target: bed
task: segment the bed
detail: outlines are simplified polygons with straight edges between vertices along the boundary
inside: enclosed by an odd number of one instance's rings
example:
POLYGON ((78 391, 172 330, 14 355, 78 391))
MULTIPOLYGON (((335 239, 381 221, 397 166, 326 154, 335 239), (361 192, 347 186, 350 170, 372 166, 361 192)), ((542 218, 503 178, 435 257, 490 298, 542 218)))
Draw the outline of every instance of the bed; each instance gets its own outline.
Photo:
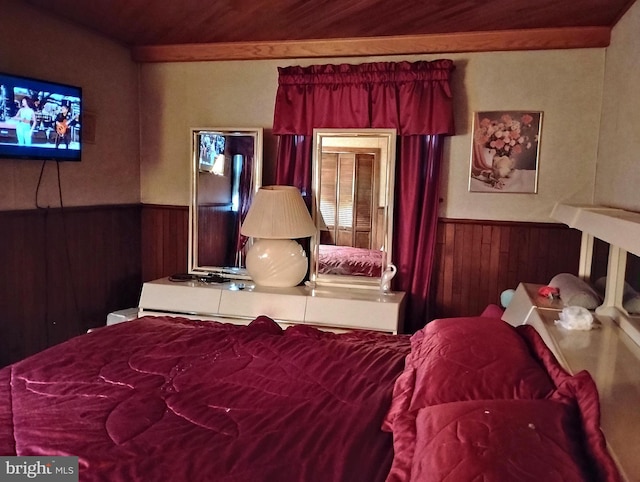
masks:
POLYGON ((393 335, 364 331, 334 334, 303 325, 282 329, 268 317, 259 317, 247 326, 164 317, 145 317, 82 335, 0 370, 0 455, 78 455, 81 481, 385 481, 475 480, 616 481, 620 479, 599 427, 599 409, 596 388, 586 372, 571 376, 562 370, 531 326, 514 328, 497 318, 481 317, 436 320, 414 335, 393 335))
POLYGON ((318 270, 318 274, 358 276, 380 277, 382 272, 383 251, 345 246, 327 245, 319 244, 318 270))

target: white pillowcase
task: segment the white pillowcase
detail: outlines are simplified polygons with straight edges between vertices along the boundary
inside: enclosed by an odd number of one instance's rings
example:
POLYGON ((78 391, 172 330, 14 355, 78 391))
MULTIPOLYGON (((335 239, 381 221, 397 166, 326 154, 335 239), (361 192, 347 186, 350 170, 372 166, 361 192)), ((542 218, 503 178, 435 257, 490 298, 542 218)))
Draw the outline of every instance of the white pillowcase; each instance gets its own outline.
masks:
POLYGON ((548 285, 559 289, 559 297, 565 306, 577 306, 592 310, 601 305, 601 298, 597 292, 586 282, 574 275, 567 273, 562 273, 553 277, 548 285))

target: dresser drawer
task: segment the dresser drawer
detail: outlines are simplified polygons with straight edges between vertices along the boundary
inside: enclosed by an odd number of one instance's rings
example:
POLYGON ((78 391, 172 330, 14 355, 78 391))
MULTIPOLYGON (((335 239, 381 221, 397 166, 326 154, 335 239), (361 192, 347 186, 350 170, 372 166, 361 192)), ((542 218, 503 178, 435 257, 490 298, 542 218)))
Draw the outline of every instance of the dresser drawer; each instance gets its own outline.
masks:
POLYGON ((226 316, 245 317, 255 318, 260 315, 265 315, 277 320, 282 320, 299 321, 304 319, 305 311, 306 297, 302 295, 288 294, 276 294, 272 293, 240 290, 236 291, 227 290, 222 292, 219 310, 219 314, 226 316))
POLYGON ((396 333, 399 327, 399 319, 402 296, 372 296, 372 299, 347 298, 334 298, 314 296, 308 298, 305 319, 306 324, 324 325, 338 327, 366 329, 396 333))
POLYGON ((214 315, 219 312, 219 308, 222 291, 203 284, 189 283, 166 283, 144 283, 139 304, 139 308, 146 310, 164 311, 176 313, 214 315))

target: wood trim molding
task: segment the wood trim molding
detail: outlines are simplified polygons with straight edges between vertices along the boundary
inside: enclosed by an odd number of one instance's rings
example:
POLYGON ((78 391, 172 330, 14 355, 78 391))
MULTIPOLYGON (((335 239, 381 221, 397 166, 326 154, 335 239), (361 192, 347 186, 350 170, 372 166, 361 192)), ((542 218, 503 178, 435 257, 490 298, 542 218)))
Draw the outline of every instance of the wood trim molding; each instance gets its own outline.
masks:
POLYGON ((141 203, 141 206, 144 208, 158 209, 179 210, 187 210, 188 212, 189 206, 181 205, 167 205, 163 204, 145 203, 141 203))
POLYGON ((529 227, 544 228, 571 229, 565 224, 557 222, 543 222, 521 221, 478 219, 448 218, 440 217, 437 222, 444 224, 459 224, 461 225, 465 224, 491 226, 529 227))
POLYGON ((30 213, 54 213, 63 212, 68 213, 77 212, 96 211, 94 212, 103 211, 125 210, 134 209, 139 209, 142 205, 137 203, 135 204, 110 204, 90 205, 70 206, 58 207, 60 206, 20 209, 6 209, 4 210, 0 209, 0 215, 5 216, 23 216, 30 213))
POLYGON ((610 44, 611 27, 573 27, 560 28, 512 30, 384 37, 350 38, 342 39, 259 42, 242 42, 172 45, 136 46, 131 49, 132 60, 139 62, 179 62, 276 59, 396 55, 471 52, 537 50, 585 48, 604 48, 610 44))

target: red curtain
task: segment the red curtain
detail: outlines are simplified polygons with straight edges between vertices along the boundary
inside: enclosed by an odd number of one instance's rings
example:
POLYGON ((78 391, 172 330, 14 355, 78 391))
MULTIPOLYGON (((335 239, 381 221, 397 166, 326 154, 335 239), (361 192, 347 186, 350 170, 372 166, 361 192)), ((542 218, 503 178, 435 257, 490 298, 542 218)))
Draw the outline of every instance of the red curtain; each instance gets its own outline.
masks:
POLYGON ((309 208, 311 207, 312 159, 312 144, 313 140, 311 135, 281 135, 278 139, 276 174, 276 184, 293 185, 299 188, 303 197, 309 208))
POLYGON ((443 137, 454 133, 453 110, 450 76, 454 68, 453 61, 444 59, 428 62, 381 62, 356 65, 345 64, 279 68, 279 84, 276 99, 273 133, 279 136, 275 183, 296 185, 310 205, 311 196, 311 164, 312 134, 314 128, 396 128, 398 135, 398 154, 396 160, 395 212, 393 260, 398 267, 398 274, 394 282, 394 289, 407 292, 407 310, 405 318, 405 332, 413 332, 427 323, 439 195, 439 172, 442 154, 443 137))
POLYGON ((433 263, 435 253, 440 187, 439 179, 444 137, 440 135, 424 135, 420 136, 405 136, 400 139, 399 161, 396 168, 393 251, 392 255, 394 264, 399 268, 394 288, 407 293, 405 316, 405 332, 414 332, 431 319, 430 314, 429 293, 432 285, 433 263))
POLYGON ((396 128, 400 136, 427 134, 454 134, 452 99, 449 77, 454 65, 451 60, 439 60, 431 62, 383 62, 354 65, 317 65, 306 67, 293 66, 279 69, 279 84, 276 99, 273 134, 281 135, 288 134, 311 135, 314 128, 396 128))

